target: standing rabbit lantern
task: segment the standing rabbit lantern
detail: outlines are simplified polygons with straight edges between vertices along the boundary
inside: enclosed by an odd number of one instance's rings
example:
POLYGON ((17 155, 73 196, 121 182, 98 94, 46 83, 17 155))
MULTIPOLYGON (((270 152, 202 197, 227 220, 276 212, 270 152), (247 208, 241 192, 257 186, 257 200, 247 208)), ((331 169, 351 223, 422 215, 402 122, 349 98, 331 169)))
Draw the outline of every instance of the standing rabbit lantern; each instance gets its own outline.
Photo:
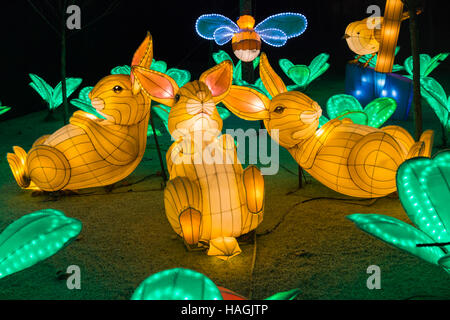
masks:
POLYGON ((331 120, 318 129, 319 121, 322 111, 317 103, 304 94, 296 91, 288 92, 283 82, 270 66, 266 55, 262 52, 260 60, 260 75, 264 85, 273 98, 271 100, 259 92, 251 88, 233 85, 223 102, 233 113, 244 119, 251 120, 263 120, 268 131, 279 129, 279 143, 289 151, 298 164, 322 184, 340 193, 355 197, 368 198, 382 197, 396 191, 396 172, 401 163, 410 158, 418 156, 430 157, 434 134, 432 130, 425 131, 416 143, 406 130, 398 126, 389 126, 379 129, 354 123, 348 118, 331 120))
POLYGON ((251 165, 244 170, 238 159, 234 139, 228 135, 221 135, 222 121, 216 107, 228 93, 231 87, 233 67, 230 61, 225 61, 204 72, 198 80, 190 82, 179 88, 174 80, 167 75, 138 66, 132 67, 132 72, 143 90, 148 94, 151 99, 171 107, 168 122, 168 129, 175 141, 168 150, 166 157, 170 178, 164 192, 165 212, 170 224, 176 233, 181 236, 189 247, 209 247, 208 254, 226 260, 242 252, 236 238, 256 228, 263 220, 264 194, 264 180, 258 168, 251 165))
MULTIPOLYGON (((117 75, 108 76, 101 79, 89 94, 93 106, 106 120, 100 119, 84 111, 76 111, 70 119, 70 123, 50 135, 46 135, 36 140, 28 153, 18 146, 13 147, 14 153, 7 154, 7 159, 18 185, 23 188, 47 191, 56 191, 64 189, 79 189, 99 186, 110 185, 127 177, 139 164, 145 151, 151 100, 140 89, 135 82, 133 75, 117 75)), ((149 68, 152 61, 153 51, 151 36, 149 32, 144 40, 133 56, 132 65, 138 65, 144 68, 149 68)))

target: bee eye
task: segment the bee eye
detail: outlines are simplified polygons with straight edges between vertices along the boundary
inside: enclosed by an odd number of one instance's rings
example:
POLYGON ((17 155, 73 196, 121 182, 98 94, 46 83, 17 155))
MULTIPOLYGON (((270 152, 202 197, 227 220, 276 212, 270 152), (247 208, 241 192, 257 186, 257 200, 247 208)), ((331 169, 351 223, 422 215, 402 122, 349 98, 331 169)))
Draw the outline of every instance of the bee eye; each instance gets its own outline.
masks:
POLYGON ((121 86, 117 85, 115 87, 114 85, 113 91, 116 93, 120 93, 123 89, 121 86))
POLYGON ((180 99, 180 95, 178 94, 176 94, 174 98, 175 99, 175 103, 177 103, 180 99))
POLYGON ((274 112, 279 113, 277 114, 282 114, 285 109, 285 107, 281 106, 277 106, 274 110, 274 112))

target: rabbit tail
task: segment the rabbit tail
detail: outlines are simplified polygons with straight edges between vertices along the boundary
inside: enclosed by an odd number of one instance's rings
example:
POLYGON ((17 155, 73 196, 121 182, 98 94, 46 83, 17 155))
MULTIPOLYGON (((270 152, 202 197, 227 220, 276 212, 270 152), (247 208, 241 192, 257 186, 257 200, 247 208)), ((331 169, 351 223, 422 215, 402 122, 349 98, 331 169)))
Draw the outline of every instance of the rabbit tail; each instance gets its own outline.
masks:
POLYGON ((28 174, 27 169, 26 162, 27 154, 24 149, 15 145, 13 148, 14 153, 7 153, 7 160, 16 181, 18 185, 22 188, 26 188, 30 186, 31 179, 28 174))

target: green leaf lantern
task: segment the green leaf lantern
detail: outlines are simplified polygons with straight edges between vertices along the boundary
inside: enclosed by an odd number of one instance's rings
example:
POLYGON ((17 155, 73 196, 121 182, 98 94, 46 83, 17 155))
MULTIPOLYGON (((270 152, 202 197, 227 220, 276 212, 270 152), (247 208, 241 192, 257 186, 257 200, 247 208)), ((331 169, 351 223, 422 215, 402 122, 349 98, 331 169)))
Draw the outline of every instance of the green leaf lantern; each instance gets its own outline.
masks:
MULTIPOLYGON (((327 113, 330 119, 338 118, 339 119, 349 118, 355 123, 362 125, 366 125, 378 128, 384 124, 392 115, 396 111, 397 104, 394 99, 386 97, 377 98, 372 101, 363 109, 358 100, 353 96, 345 94, 338 94, 329 98, 327 102, 327 113)), ((319 119, 319 126, 323 125, 328 120, 325 116, 321 116, 322 120, 319 119)))
POLYGON ((61 211, 50 209, 46 209, 25 215, 8 226, 0 235, 0 279, 9 275, 27 268, 53 255, 76 238, 82 229, 82 225, 79 220, 67 217, 61 211))
POLYGON ((431 263, 442 267, 450 273, 450 257, 449 253, 450 245, 450 211, 447 206, 450 198, 450 149, 437 154, 433 159, 419 157, 408 160, 399 167, 397 175, 397 187, 400 200, 407 214, 414 226, 389 216, 374 214, 354 214, 346 217, 355 223, 357 227, 377 238, 393 246, 410 253, 431 263))
MULTIPOLYGON (((62 86, 61 81, 53 88, 46 82, 38 76, 30 73, 29 76, 32 80, 29 84, 42 98, 43 100, 47 102, 49 110, 53 110, 60 106, 63 102, 62 91, 62 86)), ((68 97, 78 88, 82 81, 82 78, 66 78, 66 96, 68 97)))

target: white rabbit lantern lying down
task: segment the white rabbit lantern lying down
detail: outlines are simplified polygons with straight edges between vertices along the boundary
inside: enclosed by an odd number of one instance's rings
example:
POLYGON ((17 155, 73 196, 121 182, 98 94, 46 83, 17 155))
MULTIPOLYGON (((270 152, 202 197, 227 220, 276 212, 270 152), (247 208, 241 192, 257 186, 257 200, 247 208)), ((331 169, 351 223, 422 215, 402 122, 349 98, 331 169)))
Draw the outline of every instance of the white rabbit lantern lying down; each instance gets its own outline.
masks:
POLYGON ((231 87, 233 67, 229 60, 224 62, 204 72, 198 80, 190 82, 179 88, 174 80, 165 74, 138 66, 132 68, 132 72, 141 87, 151 99, 171 107, 168 122, 169 131, 176 141, 170 147, 166 156, 170 179, 164 192, 164 199, 166 215, 174 231, 182 237, 189 246, 209 246, 208 254, 226 260, 242 252, 235 238, 256 228, 263 219, 264 193, 264 181, 258 167, 250 166, 244 170, 238 159, 233 137, 226 135, 221 135, 222 121, 215 106, 227 95, 231 87))
POLYGON ((425 131, 417 143, 406 130, 398 126, 389 126, 379 129, 354 123, 349 119, 333 119, 318 129, 319 121, 322 111, 317 103, 304 94, 296 91, 288 92, 282 80, 274 71, 267 60, 267 56, 263 53, 260 58, 260 74, 263 84, 273 98, 271 100, 261 93, 251 88, 233 85, 223 102, 231 111, 243 119, 252 120, 263 120, 270 134, 273 129, 279 129, 279 144, 287 149, 300 166, 316 179, 328 187, 340 193, 355 197, 368 198, 382 197, 396 191, 396 172, 401 163, 410 158, 419 156, 430 157, 434 132, 430 130, 425 131))

